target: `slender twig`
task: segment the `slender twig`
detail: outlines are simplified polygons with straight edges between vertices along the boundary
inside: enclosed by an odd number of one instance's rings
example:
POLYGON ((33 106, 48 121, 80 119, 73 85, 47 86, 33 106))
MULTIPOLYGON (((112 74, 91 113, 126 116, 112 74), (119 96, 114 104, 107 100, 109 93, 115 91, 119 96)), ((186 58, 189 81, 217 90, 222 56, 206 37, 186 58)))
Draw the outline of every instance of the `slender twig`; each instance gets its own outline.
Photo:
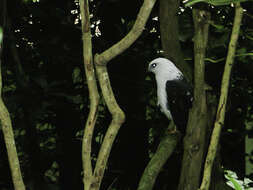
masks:
MULTIPOLYGON (((225 57, 217 59, 208 58, 205 58, 205 61, 208 61, 212 63, 216 63, 221 62, 225 60, 225 57)), ((249 52, 247 53, 235 54, 234 58, 235 57, 240 57, 253 56, 253 52, 249 52)), ((191 61, 193 59, 191 58, 186 58, 183 60, 187 61, 191 61)))
POLYGON ((240 3, 236 3, 235 10, 235 15, 232 32, 230 41, 228 51, 226 62, 224 70, 221 87, 221 93, 215 121, 214 128, 212 133, 211 140, 208 151, 207 157, 205 162, 204 171, 203 177, 200 189, 203 190, 208 190, 210 185, 212 168, 216 154, 219 141, 219 139, 222 127, 224 123, 226 106, 230 79, 231 71, 234 61, 236 46, 240 30, 240 27, 243 14, 243 10, 240 5, 240 3))
POLYGON ((86 78, 89 90, 90 108, 89 114, 86 122, 83 139, 82 148, 82 156, 84 176, 83 177, 84 186, 84 190, 89 190, 93 181, 93 173, 91 161, 91 149, 92 139, 94 128, 96 121, 99 102, 99 97, 94 69, 92 57, 92 44, 91 39, 90 22, 88 0, 80 0, 80 9, 82 21, 83 55, 86 78))

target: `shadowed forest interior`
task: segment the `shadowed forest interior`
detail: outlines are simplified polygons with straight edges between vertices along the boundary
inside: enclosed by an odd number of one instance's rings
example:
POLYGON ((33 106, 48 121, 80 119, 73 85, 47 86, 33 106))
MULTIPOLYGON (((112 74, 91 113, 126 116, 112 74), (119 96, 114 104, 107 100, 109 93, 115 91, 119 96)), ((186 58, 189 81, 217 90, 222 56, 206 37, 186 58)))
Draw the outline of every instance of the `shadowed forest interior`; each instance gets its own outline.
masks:
MULTIPOLYGON (((85 125, 90 109, 89 93, 84 66, 83 54, 82 27, 80 17, 79 0, 7 0, 5 14, 0 13, 1 25, 4 16, 5 22, 3 41, 1 48, 1 70, 3 83, 2 94, 4 102, 10 114, 14 133, 16 146, 23 179, 27 189, 46 190, 83 189, 82 146, 82 141, 85 125)), ((174 51, 172 46, 171 52, 165 49, 162 44, 161 27, 161 1, 156 2, 153 8, 141 35, 128 49, 107 63, 107 68, 115 98, 126 117, 114 141, 106 167, 100 189, 117 190, 131 190, 137 188, 144 170, 157 149, 159 144, 166 134, 169 122, 157 106, 156 87, 154 77, 149 75, 147 71, 149 62, 158 57, 168 57, 174 62, 182 59, 193 73, 194 69, 194 25, 192 15, 192 8, 186 7, 181 1, 173 0, 168 2, 180 2, 175 15, 178 20, 178 27, 176 35, 180 43, 181 54, 176 56, 169 54, 174 51)), ((249 178, 253 179, 253 44, 253 2, 240 3, 244 10, 231 77, 226 109, 226 115, 214 164, 210 189, 219 190, 215 184, 222 183, 225 190, 231 188, 225 184, 226 180, 224 176, 225 170, 230 170, 236 173, 239 179, 249 178)), ((92 40, 92 55, 99 54, 106 50, 126 36, 133 26, 143 2, 142 0, 129 1, 125 0, 90 0, 89 5, 92 40)), ((222 79, 234 17, 234 6, 208 6, 204 4, 204 9, 210 12, 209 31, 205 60, 205 81, 209 88, 207 98, 212 98, 211 105, 206 104, 208 112, 216 112, 219 99, 222 79)), ((184 147, 184 137, 187 131, 181 131, 180 137, 174 151, 161 170, 152 189, 158 190, 177 189, 179 183, 184 147)), ((96 124, 94 130, 91 149, 91 164, 94 169, 99 151, 112 117, 106 105, 105 99, 99 86, 98 91, 100 95, 96 124)), ((3 133, 0 132, 0 190, 14 189, 3 133)), ((212 130, 214 123, 214 118, 209 118, 208 123, 204 156, 206 156, 212 130)), ((187 69, 182 72, 187 73, 187 69)))

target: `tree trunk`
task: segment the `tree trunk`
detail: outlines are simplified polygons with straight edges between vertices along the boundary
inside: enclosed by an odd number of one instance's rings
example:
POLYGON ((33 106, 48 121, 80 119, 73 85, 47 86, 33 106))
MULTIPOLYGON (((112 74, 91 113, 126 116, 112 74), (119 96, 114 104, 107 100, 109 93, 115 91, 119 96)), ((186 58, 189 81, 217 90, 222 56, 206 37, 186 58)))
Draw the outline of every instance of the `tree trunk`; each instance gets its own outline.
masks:
POLYGON ((207 11, 197 9, 193 9, 193 16, 195 32, 194 41, 194 59, 195 63, 194 72, 194 99, 193 106, 190 112, 187 127, 186 135, 184 139, 184 154, 182 164, 181 175, 178 190, 193 190, 198 188, 200 180, 201 172, 205 149, 206 134, 207 124, 207 112, 206 93, 204 76, 205 68, 204 60, 205 56, 205 52, 208 38, 208 30, 209 26, 208 21, 210 19, 210 15, 207 11))
POLYGON ((161 38, 162 46, 164 53, 167 58, 172 60, 183 73, 185 77, 186 77, 188 81, 192 82, 192 70, 190 66, 184 61, 184 57, 181 48, 179 40, 178 23, 178 14, 180 1, 178 0, 160 0, 160 9, 159 13, 160 25, 161 38))
MULTIPOLYGON (((4 136, 4 138, 8 155, 9 162, 13 181, 15 190, 25 190, 25 188, 21 172, 16 148, 15 143, 14 135, 11 120, 10 115, 3 101, 2 96, 2 70, 1 72, 2 61, 1 61, 3 49, 3 39, 4 38, 0 39, 0 117, 1 125, 4 136)), ((0 35, 3 36, 4 34, 4 29, 6 26, 7 9, 6 4, 6 0, 2 0, 1 2, 0 0, 0 15, 1 13, 0 22, 0 30, 1 28, 0 35)))

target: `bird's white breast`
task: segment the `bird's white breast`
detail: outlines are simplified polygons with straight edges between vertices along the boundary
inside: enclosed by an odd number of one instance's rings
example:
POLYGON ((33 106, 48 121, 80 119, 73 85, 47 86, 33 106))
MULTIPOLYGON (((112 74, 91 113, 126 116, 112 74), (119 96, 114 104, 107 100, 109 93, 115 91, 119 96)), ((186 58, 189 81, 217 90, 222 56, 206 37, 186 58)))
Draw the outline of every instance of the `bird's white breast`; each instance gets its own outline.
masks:
POLYGON ((164 80, 162 80, 158 78, 158 79, 155 80, 160 80, 159 84, 157 81, 157 92, 158 104, 160 107, 162 112, 166 115, 168 119, 172 119, 172 117, 170 111, 169 109, 168 111, 167 104, 167 98, 166 85, 166 81, 164 80))

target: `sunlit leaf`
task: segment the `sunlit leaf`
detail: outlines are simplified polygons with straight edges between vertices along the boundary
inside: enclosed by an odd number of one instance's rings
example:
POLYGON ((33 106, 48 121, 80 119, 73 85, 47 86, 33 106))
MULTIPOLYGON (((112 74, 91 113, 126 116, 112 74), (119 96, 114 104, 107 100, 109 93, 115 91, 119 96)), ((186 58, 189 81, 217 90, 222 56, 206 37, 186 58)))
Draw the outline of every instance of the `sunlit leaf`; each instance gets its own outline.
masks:
POLYGON ((236 173, 232 171, 228 170, 226 170, 225 173, 225 178, 228 180, 227 185, 228 185, 234 189, 237 190, 242 190, 244 189, 243 185, 243 181, 239 180, 236 173))

